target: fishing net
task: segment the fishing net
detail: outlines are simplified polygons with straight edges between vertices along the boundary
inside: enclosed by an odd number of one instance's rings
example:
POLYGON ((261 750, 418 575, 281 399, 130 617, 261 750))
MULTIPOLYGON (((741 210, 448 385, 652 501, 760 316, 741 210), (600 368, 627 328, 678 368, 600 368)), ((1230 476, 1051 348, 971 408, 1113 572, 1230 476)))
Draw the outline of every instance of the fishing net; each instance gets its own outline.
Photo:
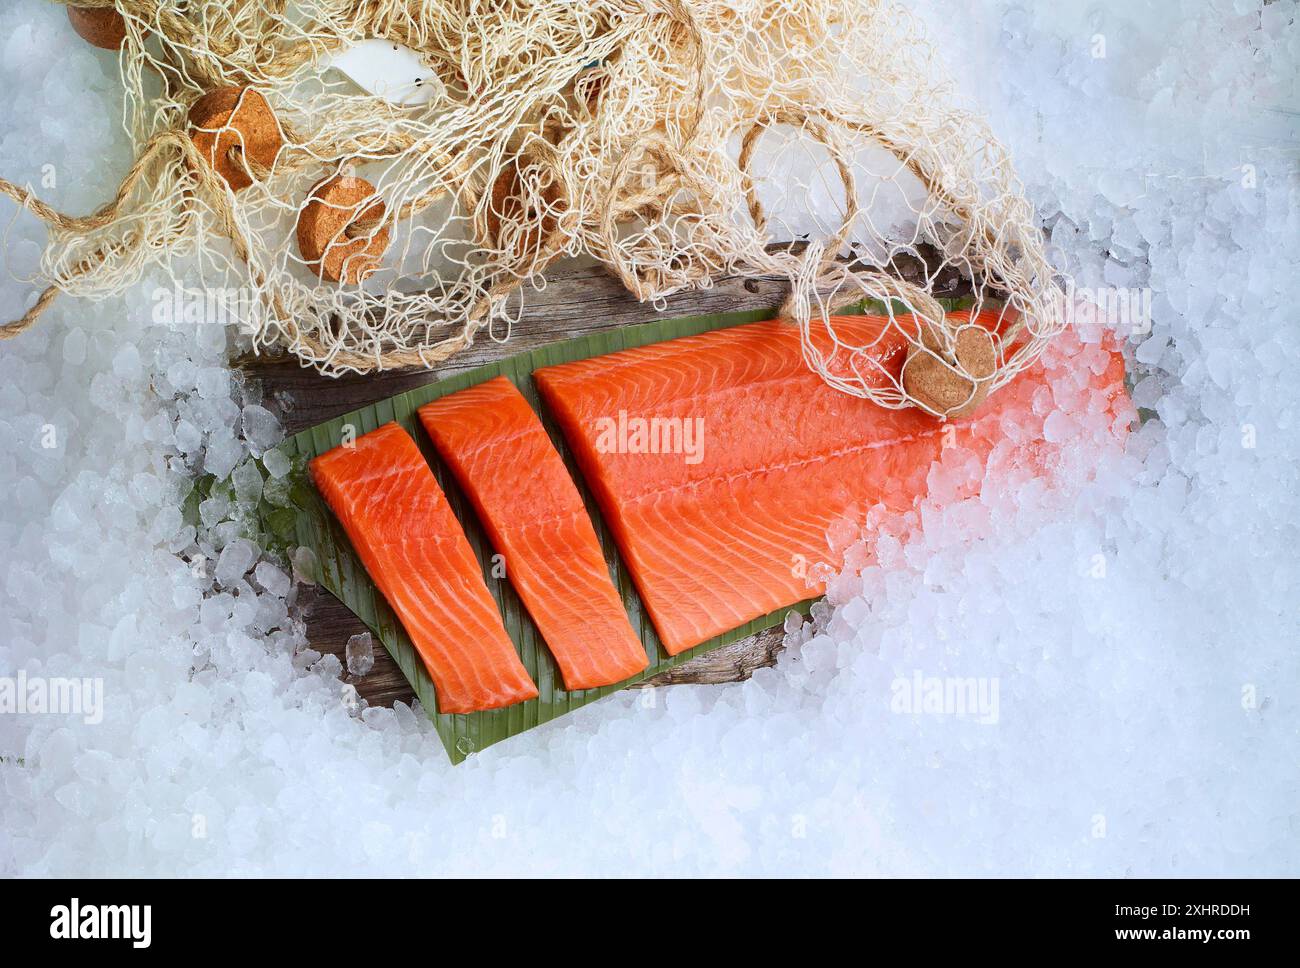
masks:
POLYGON ((66 217, 10 182, 0 188, 51 224, 42 270, 50 285, 27 315, 4 330, 8 337, 31 325, 58 291, 96 298, 123 291, 157 265, 174 275, 178 290, 243 292, 239 321, 256 349, 282 347, 325 374, 438 364, 484 331, 501 340, 558 258, 586 256, 606 266, 636 298, 663 306, 666 296, 732 275, 788 278, 792 292, 781 312, 803 331, 806 362, 834 386, 891 408, 916 405, 942 416, 959 415, 1031 363, 1063 324, 1063 302, 1036 222, 1004 150, 978 115, 962 108, 918 22, 905 8, 885 0, 231 0, 79 0, 80 14, 121 19, 121 73, 136 161, 114 199, 90 217, 66 217), (418 105, 368 94, 328 66, 333 56, 368 38, 382 38, 415 51, 428 71, 412 82, 428 88, 418 105), (851 343, 835 330, 835 309, 866 297, 884 305, 888 319, 869 345, 851 343), (969 284, 977 322, 954 322, 934 296, 956 274, 969 284))

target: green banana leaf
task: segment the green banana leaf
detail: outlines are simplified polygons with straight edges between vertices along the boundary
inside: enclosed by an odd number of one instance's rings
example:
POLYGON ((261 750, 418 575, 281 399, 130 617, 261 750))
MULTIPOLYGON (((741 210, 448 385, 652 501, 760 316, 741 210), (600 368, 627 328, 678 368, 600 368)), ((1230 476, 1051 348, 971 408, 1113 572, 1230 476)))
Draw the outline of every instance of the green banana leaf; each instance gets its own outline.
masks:
MULTIPOLYGON (((275 508, 263 522, 264 530, 314 552, 318 565, 317 582, 347 605, 372 631, 400 667, 437 730, 454 764, 471 754, 707 652, 778 624, 792 609, 807 615, 809 601, 755 620, 676 656, 666 654, 619 555, 612 537, 560 431, 541 404, 530 377, 535 369, 772 317, 771 310, 754 311, 660 320, 553 344, 388 398, 298 433, 276 448, 292 461, 289 494, 291 507, 275 508), (634 629, 638 631, 651 663, 646 670, 624 683, 592 690, 566 692, 554 661, 508 580, 491 574, 493 550, 466 497, 438 457, 415 413, 425 403, 500 375, 510 378, 534 407, 563 458, 591 514, 615 584, 621 594, 634 629), (402 425, 421 447, 484 568, 485 580, 499 604, 506 628, 539 689, 539 698, 506 708, 470 714, 447 715, 439 713, 433 684, 399 621, 370 580, 347 537, 306 475, 306 462, 339 444, 344 425, 351 425, 358 436, 393 420, 402 425)), ((854 311, 880 311, 876 306, 854 306, 854 311)))

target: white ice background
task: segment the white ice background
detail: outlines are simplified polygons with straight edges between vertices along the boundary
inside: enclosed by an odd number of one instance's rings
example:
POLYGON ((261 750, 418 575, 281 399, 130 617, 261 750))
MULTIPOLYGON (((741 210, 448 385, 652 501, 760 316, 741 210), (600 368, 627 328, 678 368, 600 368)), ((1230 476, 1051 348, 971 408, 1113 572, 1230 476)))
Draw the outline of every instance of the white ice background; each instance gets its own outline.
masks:
MULTIPOLYGON (((1300 245, 1296 2, 1135 0, 1092 4, 924 3, 918 4, 963 86, 1012 148, 1029 193, 1079 284, 1152 288, 1154 329, 1126 347, 1137 402, 1151 418, 1126 446, 1050 492, 1032 487, 929 513, 925 536, 894 549, 816 629, 796 630, 779 665, 742 684, 623 693, 452 767, 420 710, 358 707, 341 686, 339 660, 312 654, 286 605, 293 579, 239 535, 239 502, 207 504, 198 533, 183 525, 178 505, 195 470, 226 474, 277 439, 254 389, 233 377, 221 329, 152 322, 154 278, 125 298, 95 303, 61 300, 34 331, 0 346, 0 676, 103 678, 104 717, 0 714, 0 871, 33 873, 420 872, 1016 872, 1078 874, 1300 873, 1300 649, 1298 454, 1300 245), (891 710, 894 684, 916 676, 997 682, 997 721, 891 710), (973 539, 961 514, 983 509, 992 531, 973 539)), ((129 164, 115 60, 72 34, 61 6, 16 0, 0 11, 0 174, 39 186, 50 164, 57 183, 40 194, 66 211, 87 212, 106 200, 129 164)), ((45 229, 4 201, 7 267, 19 277, 32 273, 45 229)), ((0 293, 6 319, 30 304, 35 287, 5 276, 0 293)), ((241 497, 275 485, 236 470, 241 497)))

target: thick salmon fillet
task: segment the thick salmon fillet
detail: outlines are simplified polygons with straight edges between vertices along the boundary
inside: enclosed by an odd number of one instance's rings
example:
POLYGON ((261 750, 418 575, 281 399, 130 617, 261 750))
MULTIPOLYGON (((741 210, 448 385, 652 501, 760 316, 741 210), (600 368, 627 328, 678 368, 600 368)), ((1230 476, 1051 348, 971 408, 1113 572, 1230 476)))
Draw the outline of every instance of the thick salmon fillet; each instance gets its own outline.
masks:
POLYGON ((506 574, 519 594, 557 662, 567 691, 593 688, 623 681, 648 666, 646 650, 630 625, 583 502, 561 458, 533 410, 508 378, 498 377, 419 408, 419 416, 441 454, 472 501, 497 551, 504 556, 506 574))
MULTIPOLYGON (((537 370, 534 377, 544 399, 559 422, 612 531, 667 652, 677 654, 755 618, 822 593, 824 586, 806 578, 813 563, 842 564, 826 540, 832 522, 846 518, 858 524, 873 505, 906 512, 925 491, 928 471, 944 443, 945 424, 916 409, 890 410, 831 388, 804 364, 798 330, 771 320, 725 329, 537 370)), ((831 322, 844 341, 872 347, 873 363, 838 352, 832 364, 872 381, 896 378, 905 356, 906 340, 881 317, 835 317, 831 322)), ((995 395, 962 431, 986 454, 996 438, 1005 395, 995 395)), ((995 329, 999 319, 990 312, 976 321, 995 329)))
POLYGON ((434 682, 440 713, 464 713, 507 706, 539 695, 505 630, 495 602, 485 584, 478 561, 437 482, 413 440, 398 424, 390 423, 312 460, 308 466, 313 480, 346 531, 369 575, 400 619, 434 682))

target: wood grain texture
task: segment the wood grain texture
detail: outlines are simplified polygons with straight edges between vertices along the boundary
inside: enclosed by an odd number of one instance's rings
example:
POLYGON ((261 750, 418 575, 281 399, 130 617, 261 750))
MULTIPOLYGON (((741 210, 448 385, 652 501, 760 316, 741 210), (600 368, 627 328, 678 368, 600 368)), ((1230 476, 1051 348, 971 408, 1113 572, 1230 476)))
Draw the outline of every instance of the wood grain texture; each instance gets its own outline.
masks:
MULTIPOLYGON (((310 648, 320 653, 336 655, 344 667, 343 681, 354 686, 360 696, 372 705, 390 706, 397 701, 413 703, 415 696, 403 674, 384 648, 375 640, 373 669, 364 677, 353 676, 346 671, 345 645, 351 636, 367 632, 366 626, 345 606, 331 595, 321 590, 303 589, 298 598, 300 613, 307 625, 310 648)), ((643 688, 684 684, 716 684, 746 680, 759 668, 775 666, 779 655, 783 651, 784 630, 778 625, 750 637, 717 649, 633 686, 643 688)))
MULTIPOLYGON (((653 320, 662 313, 630 296, 618 280, 599 267, 571 267, 552 270, 544 289, 524 292, 524 310, 508 341, 496 342, 481 335, 476 343, 435 370, 411 369, 329 378, 302 367, 290 355, 245 357, 237 362, 246 375, 262 382, 266 405, 278 414, 288 435, 403 391, 557 341, 653 320)), ((783 632, 779 626, 696 658, 642 683, 641 687, 681 684, 714 684, 748 679, 755 669, 774 665, 782 648, 783 632)), ((779 276, 719 279, 712 288, 669 296, 662 316, 677 317, 770 308, 775 312, 788 294, 788 281, 779 276)), ((348 637, 367 630, 362 622, 331 595, 304 590, 299 599, 312 649, 338 655, 341 662, 348 637)), ((374 669, 365 677, 344 676, 371 705, 390 705, 396 701, 412 702, 414 695, 398 667, 377 643, 374 669)), ((964 280, 953 272, 936 280, 935 296, 964 296, 970 291, 964 280)), ((902 275, 916 282, 924 277, 927 262, 938 261, 931 252, 926 259, 901 261, 895 266, 902 275)))

